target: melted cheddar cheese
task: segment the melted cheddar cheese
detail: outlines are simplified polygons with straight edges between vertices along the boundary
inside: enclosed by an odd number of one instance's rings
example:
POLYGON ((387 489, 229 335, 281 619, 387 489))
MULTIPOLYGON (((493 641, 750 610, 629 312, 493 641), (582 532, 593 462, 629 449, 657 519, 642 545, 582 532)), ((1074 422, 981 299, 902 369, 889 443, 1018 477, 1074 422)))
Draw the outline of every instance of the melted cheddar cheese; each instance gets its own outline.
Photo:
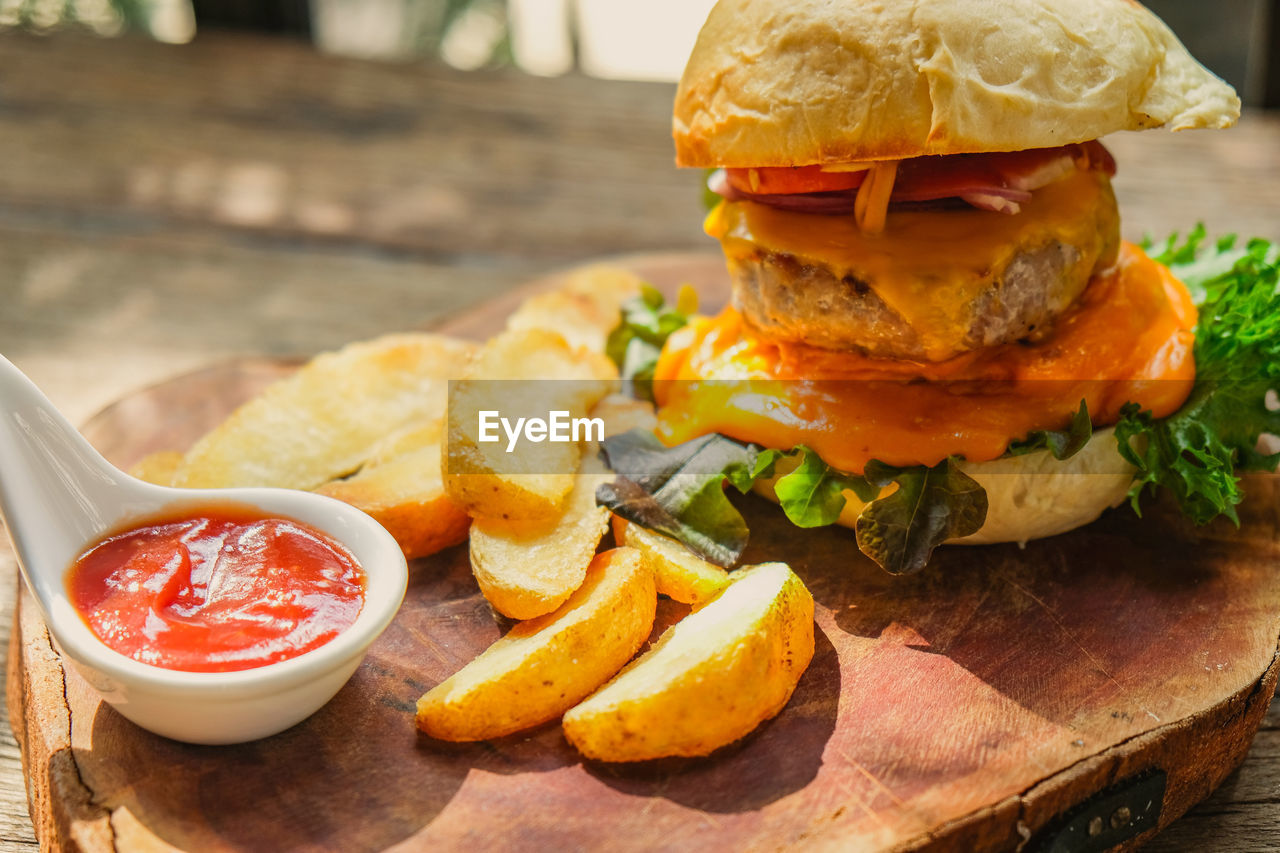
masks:
POLYGON ((863 233, 876 234, 883 232, 887 222, 887 213, 899 164, 899 161, 886 161, 872 165, 869 174, 859 189, 855 203, 855 221, 858 227, 863 233))
MULTIPOLYGON (((722 202, 708 216, 704 229, 719 240, 729 261, 749 262, 763 251, 790 254, 802 261, 824 263, 838 279, 848 275, 867 283, 887 306, 917 333, 927 358, 936 361, 964 349, 973 304, 991 285, 993 275, 1006 268, 1016 253, 1060 242, 1080 249, 1075 265, 1063 274, 1083 286, 1091 273, 1112 263, 1118 240, 1119 217, 1108 177, 1099 170, 1080 170, 1037 191, 1016 216, 975 209, 938 211, 912 210, 893 211, 878 234, 859 227, 856 217, 796 214, 750 201, 722 202)), ((892 174, 878 183, 873 179, 864 184, 892 188, 892 174)))
POLYGON ((774 342, 753 332, 732 307, 713 318, 699 317, 671 336, 657 365, 655 390, 659 401, 659 437, 673 445, 711 432, 781 450, 805 444, 838 469, 859 474, 871 458, 893 465, 936 465, 951 454, 980 462, 1000 457, 1011 443, 1038 429, 1063 429, 1085 399, 1095 425, 1114 423, 1123 404, 1132 400, 1161 418, 1175 412, 1189 395, 1195 378, 1193 350, 1196 309, 1185 286, 1133 244, 1123 244, 1115 266, 1095 277, 1072 311, 1060 319, 1049 337, 1033 345, 1017 343, 994 347, 937 364, 901 362, 774 342))

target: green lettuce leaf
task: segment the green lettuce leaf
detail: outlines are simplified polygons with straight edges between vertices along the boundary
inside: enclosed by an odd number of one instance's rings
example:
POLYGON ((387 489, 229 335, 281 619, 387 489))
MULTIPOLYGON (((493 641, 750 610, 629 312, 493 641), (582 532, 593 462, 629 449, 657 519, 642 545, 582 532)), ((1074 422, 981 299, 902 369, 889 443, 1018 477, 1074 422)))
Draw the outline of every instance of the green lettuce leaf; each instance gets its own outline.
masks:
POLYGON ((649 285, 644 285, 640 294, 622 305, 619 325, 614 328, 606 341, 606 355, 618 366, 620 375, 635 397, 653 402, 654 370, 663 346, 670 334, 687 324, 690 316, 697 311, 696 295, 689 286, 682 287, 676 306, 667 306, 661 292, 649 285))
POLYGON ((872 484, 864 477, 844 473, 827 465, 816 452, 805 446, 799 446, 792 453, 800 455, 800 464, 776 481, 774 488, 781 507, 790 521, 798 527, 807 528, 826 526, 836 522, 846 503, 844 492, 851 489, 862 501, 870 501, 879 494, 881 487, 872 484))
POLYGON ((749 540, 746 522, 724 493, 725 479, 747 491, 756 477, 758 449, 714 434, 668 448, 650 431, 636 429, 606 439, 601 450, 605 462, 618 476, 615 481, 598 487, 596 501, 627 520, 679 540, 700 557, 721 566, 733 566, 740 558, 749 540))
POLYGON ((701 191, 701 200, 704 211, 709 212, 715 208, 723 199, 721 196, 710 188, 710 178, 719 169, 712 167, 703 170, 703 179, 701 191))
POLYGON ((899 487, 888 496, 871 501, 860 514, 855 527, 859 549, 892 574, 913 573, 925 567, 935 549, 948 539, 966 536, 977 532, 985 522, 988 506, 986 491, 950 458, 930 468, 921 466, 903 469, 895 479, 899 487))
POLYGON ((1182 245, 1172 238, 1156 259, 1168 261, 1172 270, 1202 295, 1195 344, 1197 380, 1189 400, 1174 415, 1158 420, 1132 403, 1124 408, 1115 432, 1121 454, 1139 470, 1130 493, 1131 506, 1138 512, 1143 495, 1162 489, 1171 492, 1184 513, 1197 524, 1204 524, 1221 514, 1239 524, 1235 507, 1243 498, 1236 472, 1243 470, 1276 470, 1280 455, 1263 455, 1256 450, 1260 435, 1280 433, 1280 413, 1268 406, 1268 395, 1280 390, 1280 254, 1267 241, 1252 240, 1240 251, 1231 239, 1219 241, 1211 251, 1205 251, 1203 228, 1196 228, 1182 245), (1232 259, 1224 272, 1224 259, 1232 259))
POLYGON ((1142 246, 1153 259, 1175 271, 1179 278, 1187 287, 1198 306, 1206 300, 1206 282, 1230 272, 1236 262, 1245 255, 1246 250, 1236 246, 1237 240, 1236 235, 1227 235, 1217 240, 1213 251, 1205 251, 1207 232, 1203 223, 1198 223, 1183 240, 1177 232, 1170 235, 1157 251, 1149 236, 1142 241, 1142 246))
POLYGON ((1082 399, 1080 406, 1067 428, 1063 430, 1035 430, 1022 440, 1014 442, 1006 450, 1009 455, 1016 456, 1047 449, 1058 461, 1067 459, 1079 452, 1092 438, 1092 424, 1086 401, 1082 399))
POLYGON ((845 506, 847 489, 868 503, 857 522, 858 548, 892 573, 913 572, 924 566, 933 550, 947 538, 975 533, 986 517, 986 493, 949 459, 934 467, 895 468, 874 461, 862 477, 829 467, 812 449, 801 445, 789 452, 764 450, 713 434, 667 448, 650 432, 638 429, 605 439, 601 452, 607 465, 619 475, 615 481, 598 488, 597 501, 625 519, 675 538, 704 559, 729 568, 741 558, 749 537, 744 519, 725 494, 725 482, 745 494, 758 480, 773 477, 778 461, 795 458, 797 464, 773 484, 782 509, 792 523, 805 528, 835 524, 845 506), (892 482, 899 487, 884 499, 877 496, 892 482))

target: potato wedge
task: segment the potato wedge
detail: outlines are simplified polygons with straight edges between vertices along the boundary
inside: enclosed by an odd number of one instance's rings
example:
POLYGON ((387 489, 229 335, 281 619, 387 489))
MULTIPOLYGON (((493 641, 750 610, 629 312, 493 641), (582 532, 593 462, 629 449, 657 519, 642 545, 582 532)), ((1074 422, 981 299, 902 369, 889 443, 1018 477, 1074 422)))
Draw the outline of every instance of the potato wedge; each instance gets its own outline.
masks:
POLYGON ((172 484, 174 475, 183 461, 184 455, 177 451, 159 451, 149 454, 137 462, 128 472, 133 476, 150 483, 167 486, 172 484))
POLYGON ((615 516, 613 520, 613 531, 618 545, 636 548, 654 573, 657 591, 676 601, 692 605, 696 608, 715 598, 730 582, 730 575, 725 569, 701 559, 675 540, 615 516))
POLYGON ((294 374, 274 384, 240 408, 192 447, 175 473, 173 485, 191 487, 268 486, 310 489, 359 469, 384 435, 444 413, 449 379, 463 375, 475 348, 473 344, 437 335, 401 334, 350 345, 338 351, 319 355, 294 374))
POLYGON ((391 533, 409 559, 426 556, 466 540, 470 526, 470 517, 450 499, 444 491, 441 464, 442 419, 437 419, 391 437, 375 451, 373 458, 352 477, 323 484, 316 491, 353 505, 369 514, 391 533))
POLYGON ((784 708, 814 653, 813 599, 800 579, 783 563, 766 563, 736 571, 730 584, 716 599, 673 626, 646 652, 601 689, 563 715, 564 732, 569 742, 588 758, 613 762, 641 761, 669 756, 700 756, 740 739, 784 708))
POLYGON ((473 572, 483 595, 498 612, 515 619, 530 619, 553 611, 582 584, 597 547, 609 525, 610 511, 605 507, 595 505, 596 488, 614 477, 593 455, 584 459, 561 517, 546 521, 517 521, 477 517, 471 527, 470 553, 473 572))
POLYGON ((427 420, 409 425, 382 438, 374 447, 364 467, 381 465, 394 460, 402 455, 413 452, 429 446, 439 448, 445 438, 444 412, 442 411, 427 420))
POLYGON ((635 428, 641 428, 652 432, 658 424, 653 404, 624 394, 610 394, 599 401, 590 411, 590 416, 601 418, 604 422, 604 433, 606 437, 617 435, 635 428))
POLYGON ((510 631, 462 669, 423 695, 417 703, 417 726, 432 737, 453 741, 485 740, 516 732, 557 718, 619 670, 643 644, 652 628, 656 609, 656 597, 652 577, 634 549, 604 551, 591 562, 584 584, 554 613, 515 625, 510 631))
POLYGON ((616 368, 605 356, 571 348, 559 334, 538 328, 501 333, 481 349, 466 380, 453 383, 449 390, 447 440, 444 452, 445 483, 449 495, 472 515, 509 519, 545 519, 557 516, 572 486, 581 451, 577 441, 526 440, 513 445, 501 429, 492 428, 486 441, 481 418, 505 418, 514 424, 521 418, 548 419, 553 412, 564 412, 569 419, 585 418, 589 410, 616 385, 616 368))
POLYGON ((557 332, 573 347, 581 347, 593 352, 603 353, 609 333, 618 325, 622 303, 640 292, 642 280, 630 271, 611 265, 593 265, 570 272, 562 285, 554 290, 527 298, 508 319, 507 328, 512 330, 545 329, 557 332))

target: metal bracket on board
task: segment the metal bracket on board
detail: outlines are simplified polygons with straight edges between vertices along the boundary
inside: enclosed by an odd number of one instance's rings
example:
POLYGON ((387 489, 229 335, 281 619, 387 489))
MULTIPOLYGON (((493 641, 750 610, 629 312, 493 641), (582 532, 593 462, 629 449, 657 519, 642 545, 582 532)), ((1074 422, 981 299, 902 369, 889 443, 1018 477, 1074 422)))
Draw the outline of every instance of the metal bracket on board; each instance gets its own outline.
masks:
POLYGON ((1168 774, 1157 768, 1153 768, 1101 791, 1063 814, 1045 828, 1028 848, 1036 853, 1101 853, 1156 826, 1161 812, 1168 774))

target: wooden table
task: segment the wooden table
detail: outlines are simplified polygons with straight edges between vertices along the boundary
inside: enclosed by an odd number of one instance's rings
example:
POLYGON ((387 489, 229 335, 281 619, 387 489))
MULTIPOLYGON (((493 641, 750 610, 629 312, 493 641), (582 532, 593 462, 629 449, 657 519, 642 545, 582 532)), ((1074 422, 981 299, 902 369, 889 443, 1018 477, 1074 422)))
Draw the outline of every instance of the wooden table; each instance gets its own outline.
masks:
MULTIPOLYGON (((671 86, 570 79, 538 79, 507 72, 463 74, 427 65, 382 65, 318 56, 303 45, 223 36, 176 48, 141 42, 5 36, 0 45, 0 350, 31 375, 73 420, 82 420, 123 393, 188 369, 239 354, 303 355, 389 330, 426 326, 550 269, 601 256, 650 251, 715 249, 700 231, 699 174, 674 170, 669 137, 671 86)), ((1160 235, 1205 220, 1214 232, 1280 236, 1280 116, 1249 115, 1230 133, 1130 134, 1108 140, 1121 166, 1116 182, 1127 236, 1160 235)), ((1280 710, 1274 707, 1245 764, 1216 794, 1152 842, 1153 850, 1231 850, 1270 847, 1280 835, 1280 710)), ((0 714, 0 850, 29 850, 35 843, 27 813, 19 754, 5 717, 0 714)), ((14 589, 12 560, 0 554, 0 633, 8 640, 14 589)))

